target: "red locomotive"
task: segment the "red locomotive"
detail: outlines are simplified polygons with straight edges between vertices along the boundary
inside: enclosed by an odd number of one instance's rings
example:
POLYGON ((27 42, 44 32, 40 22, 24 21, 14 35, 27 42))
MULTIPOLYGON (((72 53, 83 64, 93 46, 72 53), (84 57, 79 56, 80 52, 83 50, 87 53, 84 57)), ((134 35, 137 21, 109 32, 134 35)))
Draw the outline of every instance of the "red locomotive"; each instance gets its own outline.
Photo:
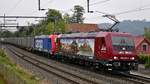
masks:
POLYGON ((132 37, 131 35, 127 33, 109 32, 98 32, 94 33, 81 33, 63 34, 58 36, 55 45, 57 49, 54 50, 57 50, 55 54, 62 57, 60 58, 66 61, 70 60, 69 61, 81 64, 90 66, 94 66, 94 67, 106 70, 123 70, 128 71, 132 69, 136 69, 137 67, 137 56, 135 50, 134 42, 132 37))
POLYGON ((88 66, 93 67, 100 69, 109 70, 129 71, 133 69, 137 69, 137 64, 138 66, 137 60, 137 56, 135 50, 134 42, 132 37, 129 33, 111 32, 94 32, 92 33, 74 33, 70 34, 50 35, 46 35, 31 37, 23 37, 17 38, 19 37, 6 38, 2 38, 4 39, 2 42, 8 43, 19 46, 19 47, 23 47, 27 49, 44 53, 52 54, 52 57, 62 60, 80 64, 88 66))

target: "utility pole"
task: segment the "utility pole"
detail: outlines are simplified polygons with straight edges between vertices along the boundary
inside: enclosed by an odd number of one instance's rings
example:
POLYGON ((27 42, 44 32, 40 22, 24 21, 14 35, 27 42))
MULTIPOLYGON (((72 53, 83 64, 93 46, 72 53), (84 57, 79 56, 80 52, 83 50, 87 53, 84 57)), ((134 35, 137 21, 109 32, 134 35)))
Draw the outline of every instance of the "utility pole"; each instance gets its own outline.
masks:
POLYGON ((2 24, 1 22, 0 24, 0 37, 1 39, 2 31, 2 26, 1 28, 2 24))
MULTIPOLYGON (((0 22, 0 34, 1 34, 1 26, 2 24, 0 22)), ((0 36, 1 36, 1 35, 0 35, 0 36)))
POLYGON ((38 10, 40 11, 41 10, 40 5, 40 0, 38 0, 38 10))
POLYGON ((5 18, 5 13, 4 16, 4 22, 3 26, 4 24, 4 30, 5 28, 6 21, 5 18))
POLYGON ((89 14, 89 0, 87 0, 87 10, 89 14))
POLYGON ((90 11, 89 5, 90 1, 91 0, 87 0, 87 12, 89 13, 93 13, 95 11, 90 11))
MULTIPOLYGON (((1 39, 2 33, 2 29, 1 28, 3 27, 0 27, 0 50, 2 48, 1 44, 2 38, 1 39)), ((0 24, 1 26, 1 22, 0 24)))
MULTIPOLYGON (((2 48, 1 44, 2 38, 1 37, 2 33, 2 29, 1 28, 3 27, 0 27, 0 50, 2 48)), ((0 24, 1 26, 1 22, 0 24)))
POLYGON ((47 10, 45 9, 41 9, 41 4, 40 0, 38 0, 38 10, 40 11, 47 10))

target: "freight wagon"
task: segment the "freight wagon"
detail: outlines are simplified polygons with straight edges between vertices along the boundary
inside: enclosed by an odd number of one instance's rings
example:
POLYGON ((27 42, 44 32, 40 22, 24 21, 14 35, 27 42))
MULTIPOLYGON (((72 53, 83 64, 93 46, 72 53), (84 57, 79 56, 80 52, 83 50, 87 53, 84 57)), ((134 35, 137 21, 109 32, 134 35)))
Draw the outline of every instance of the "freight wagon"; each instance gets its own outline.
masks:
POLYGON ((24 48, 30 50, 34 49, 34 37, 10 37, 8 38, 3 38, 3 40, 0 40, 3 42, 15 45, 19 47, 24 48))

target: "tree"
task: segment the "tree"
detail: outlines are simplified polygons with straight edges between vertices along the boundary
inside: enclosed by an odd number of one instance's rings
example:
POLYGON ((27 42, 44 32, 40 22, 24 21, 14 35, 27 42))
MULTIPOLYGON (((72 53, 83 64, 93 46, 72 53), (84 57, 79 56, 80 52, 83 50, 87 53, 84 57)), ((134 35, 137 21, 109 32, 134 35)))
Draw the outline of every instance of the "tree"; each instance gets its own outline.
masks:
POLYGON ((1 37, 12 37, 13 35, 13 33, 7 30, 6 30, 2 32, 1 33, 1 37))
POLYGON ((60 33, 65 33, 66 29, 65 28, 65 21, 64 20, 60 20, 57 24, 56 28, 57 26, 57 31, 60 33))
POLYGON ((72 17, 71 18, 71 23, 83 23, 84 20, 83 15, 85 12, 85 11, 83 7, 79 5, 75 5, 74 8, 73 12, 74 12, 72 17))
POLYGON ((58 11, 54 9, 49 9, 48 12, 46 12, 47 19, 39 21, 39 23, 35 26, 34 27, 34 31, 33 29, 32 35, 40 35, 45 34, 43 35, 48 35, 52 33, 57 32, 63 33, 65 32, 61 30, 64 30, 65 25, 64 21, 62 17, 62 14, 58 11))
POLYGON ((49 9, 49 10, 46 14, 48 18, 47 21, 48 23, 46 27, 49 32, 52 33, 56 32, 63 33, 65 32, 65 23, 62 17, 62 14, 58 11, 54 9, 49 9))
POLYGON ((50 22, 55 22, 62 19, 62 14, 58 11, 54 9, 49 9, 47 13, 46 14, 48 18, 47 21, 50 22))
POLYGON ((67 13, 65 13, 63 17, 64 21, 66 24, 69 23, 70 23, 70 19, 71 19, 70 15, 67 13))
POLYGON ((22 27, 18 27, 16 33, 15 31, 14 36, 18 36, 17 37, 21 36, 22 37, 27 36, 31 36, 33 31, 34 31, 34 28, 31 26, 34 24, 30 24, 30 27, 29 25, 27 26, 22 27))

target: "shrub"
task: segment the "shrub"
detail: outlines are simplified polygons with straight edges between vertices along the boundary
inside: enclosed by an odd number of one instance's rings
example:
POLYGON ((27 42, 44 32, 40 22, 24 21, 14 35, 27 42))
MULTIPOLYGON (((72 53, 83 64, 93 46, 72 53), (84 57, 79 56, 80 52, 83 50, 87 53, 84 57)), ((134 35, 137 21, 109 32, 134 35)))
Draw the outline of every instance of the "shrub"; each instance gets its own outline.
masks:
POLYGON ((0 74, 4 76, 4 78, 8 83, 17 84, 38 84, 39 81, 34 78, 33 77, 32 75, 25 72, 24 71, 24 70, 20 68, 15 64, 13 64, 5 54, 3 50, 0 50, 0 74))
POLYGON ((139 63, 145 64, 147 59, 148 59, 149 56, 144 54, 140 54, 138 55, 139 59, 139 63))
POLYGON ((139 57, 139 63, 141 63, 145 65, 145 68, 150 68, 150 55, 141 54, 137 56, 139 57))

